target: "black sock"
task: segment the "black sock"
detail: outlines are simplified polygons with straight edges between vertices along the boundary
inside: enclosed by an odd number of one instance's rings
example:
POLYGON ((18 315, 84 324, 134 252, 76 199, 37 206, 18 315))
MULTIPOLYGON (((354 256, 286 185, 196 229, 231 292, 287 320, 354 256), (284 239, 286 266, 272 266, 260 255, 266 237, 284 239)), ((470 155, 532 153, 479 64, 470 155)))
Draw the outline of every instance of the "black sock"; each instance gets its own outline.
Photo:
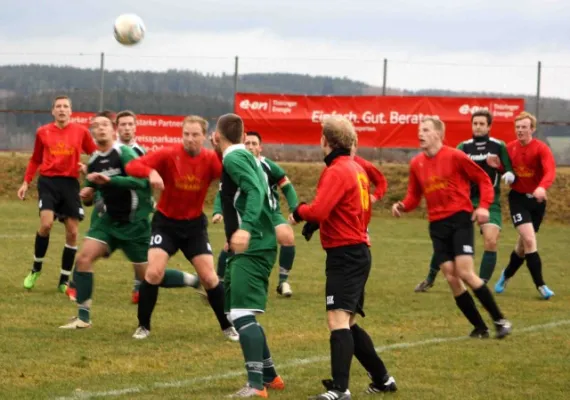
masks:
POLYGON ((388 372, 383 362, 375 350, 372 340, 366 331, 357 325, 356 324, 351 327, 354 345, 354 355, 361 364, 370 375, 374 383, 381 386, 387 380, 388 372))
POLYGON ((514 276, 520 267, 521 267, 525 260, 525 258, 521 258, 515 251, 513 251, 510 256, 510 260, 508 265, 505 269, 504 271, 504 275, 505 279, 508 279, 514 276))
POLYGON ((59 285, 67 283, 71 274, 75 260, 76 253, 77 251, 77 247, 72 247, 66 244, 63 250, 61 267, 59 285))
POLYGON ((492 318, 495 322, 500 320, 504 318, 504 317, 499 308, 486 284, 483 284, 480 288, 472 290, 483 306, 489 313, 492 318))
POLYGON ((224 285, 221 280, 215 288, 207 290, 206 291, 209 303, 217 318, 219 323, 222 330, 224 330, 232 326, 228 320, 224 311, 225 293, 224 289, 224 285))
POLYGON ((477 309, 474 301, 472 297, 467 290, 465 292, 460 295, 455 297, 455 300, 458 307, 471 324, 476 328, 483 329, 488 329, 482 317, 477 309))
POLYGON ((332 377, 335 389, 344 392, 348 389, 350 369, 351 363, 355 348, 351 330, 347 329, 340 329, 331 331, 330 338, 331 360, 332 377))
POLYGON ((532 253, 526 254, 525 259, 526 257, 527 266, 529 270, 532 277, 534 283, 536 287, 539 287, 545 285, 542 274, 542 264, 541 259, 538 252, 534 252, 532 253))
POLYGON ((140 287, 139 292, 138 315, 139 325, 150 331, 150 325, 151 315, 157 302, 159 286, 148 283, 146 280, 143 280, 140 287))
POLYGON ((49 235, 44 237, 39 235, 41 234, 36 233, 35 241, 34 260, 32 271, 34 272, 38 272, 42 270, 43 260, 47 251, 49 243, 49 235))

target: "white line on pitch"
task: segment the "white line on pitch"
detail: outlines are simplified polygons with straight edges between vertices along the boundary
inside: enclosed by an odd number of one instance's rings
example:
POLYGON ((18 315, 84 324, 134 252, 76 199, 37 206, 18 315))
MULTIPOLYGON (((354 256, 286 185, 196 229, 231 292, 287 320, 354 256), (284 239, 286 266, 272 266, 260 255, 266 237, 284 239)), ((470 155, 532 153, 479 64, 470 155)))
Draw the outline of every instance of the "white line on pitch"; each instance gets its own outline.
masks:
MULTIPOLYGON (((111 397, 134 393, 138 393, 149 392, 155 389, 176 388, 193 386, 199 383, 238 377, 246 374, 244 370, 236 370, 221 374, 198 377, 185 380, 166 382, 158 382, 148 385, 142 385, 121 389, 93 392, 77 392, 67 397, 59 397, 54 400, 69 400, 111 397)), ((379 353, 397 349, 405 349, 424 346, 434 344, 446 343, 467 340, 471 339, 467 336, 460 336, 458 337, 452 337, 436 338, 413 342, 396 343, 384 346, 380 346, 375 349, 379 353)), ((314 357, 301 359, 295 359, 276 365, 279 370, 313 363, 329 361, 329 356, 318 356, 314 357)), ((570 324, 570 320, 562 320, 544 324, 530 326, 514 330, 512 334, 517 334, 549 329, 570 324)))

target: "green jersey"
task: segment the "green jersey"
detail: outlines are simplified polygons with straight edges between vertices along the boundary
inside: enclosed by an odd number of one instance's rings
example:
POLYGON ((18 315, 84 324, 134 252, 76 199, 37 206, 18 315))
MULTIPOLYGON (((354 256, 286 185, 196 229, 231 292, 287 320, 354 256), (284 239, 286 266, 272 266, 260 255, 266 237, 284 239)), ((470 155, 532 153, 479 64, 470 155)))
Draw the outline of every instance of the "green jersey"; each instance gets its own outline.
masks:
MULTIPOLYGON (((500 189, 501 171, 488 165, 487 162, 488 155, 497 155, 500 159, 505 172, 512 172, 512 167, 505 143, 502 141, 486 135, 481 137, 476 137, 460 143, 457 148, 464 152, 488 174, 495 189, 495 200, 497 201, 500 196, 500 189)), ((479 187, 475 184, 471 184, 471 199, 479 199, 479 187)))
POLYGON ((132 222, 147 219, 152 211, 152 193, 148 180, 131 177, 126 174, 125 167, 128 162, 137 157, 136 153, 128 146, 115 143, 111 149, 103 153, 98 151, 93 154, 88 165, 88 173, 98 172, 110 177, 110 182, 103 185, 97 185, 87 181, 87 185, 95 188, 99 195, 96 204, 95 212, 100 216, 105 214, 115 222, 132 222))
POLYGON ((276 237, 271 215, 276 206, 269 189, 267 177, 263 172, 259 161, 247 150, 243 144, 231 145, 224 153, 223 162, 223 170, 220 185, 220 197, 224 220, 224 225, 227 241, 230 242, 231 237, 236 230, 241 229, 248 231, 251 235, 248 249, 245 254, 254 254, 261 251, 272 250, 277 251, 276 237))

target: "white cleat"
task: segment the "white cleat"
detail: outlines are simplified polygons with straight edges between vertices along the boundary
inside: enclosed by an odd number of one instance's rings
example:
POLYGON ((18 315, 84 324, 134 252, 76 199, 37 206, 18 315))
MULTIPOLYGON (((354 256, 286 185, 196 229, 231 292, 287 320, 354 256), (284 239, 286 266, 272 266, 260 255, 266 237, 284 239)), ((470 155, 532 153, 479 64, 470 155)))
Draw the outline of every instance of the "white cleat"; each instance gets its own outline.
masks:
POLYGON ((237 342, 239 341, 239 334, 235 328, 235 327, 232 326, 222 331, 224 335, 227 339, 228 339, 232 341, 237 342))
POLYGON ((132 337, 135 339, 145 339, 149 337, 150 335, 150 331, 145 328, 141 326, 139 326, 136 330, 132 337))
POLYGON ((279 294, 285 297, 291 297, 292 295, 292 290, 290 284, 286 281, 280 284, 277 289, 278 294, 279 294))
POLYGON ((248 382, 242 389, 241 389, 235 393, 227 396, 229 398, 239 398, 254 397, 258 397, 267 398, 267 392, 266 388, 259 390, 251 387, 248 382))
POLYGON ((66 329, 70 330, 75 329, 84 329, 91 328, 92 324, 81 320, 77 317, 73 317, 68 324, 63 325, 58 328, 62 329, 66 329))

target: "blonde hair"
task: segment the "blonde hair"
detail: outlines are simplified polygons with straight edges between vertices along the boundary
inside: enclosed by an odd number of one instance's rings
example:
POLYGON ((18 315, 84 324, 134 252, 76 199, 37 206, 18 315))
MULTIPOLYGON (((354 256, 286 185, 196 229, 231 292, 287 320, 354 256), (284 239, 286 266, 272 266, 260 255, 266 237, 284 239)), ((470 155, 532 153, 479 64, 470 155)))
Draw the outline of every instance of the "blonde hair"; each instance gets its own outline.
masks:
POLYGON ((205 119, 199 116, 195 115, 190 115, 185 117, 183 121, 183 125, 184 125, 188 123, 197 123, 201 126, 203 134, 206 135, 208 131, 209 125, 208 121, 205 119))
POLYGON ((430 122, 431 122, 433 126, 435 131, 439 132, 442 139, 445 135, 445 123, 441 120, 437 118, 433 117, 424 117, 421 122, 423 123, 430 122))
POLYGON ((535 116, 528 112, 524 111, 519 114, 519 115, 515 117, 515 122, 517 122, 525 119, 529 119, 531 123, 531 128, 534 129, 535 129, 537 124, 537 120, 535 116))
POLYGON ((346 117, 340 116, 330 116, 323 121, 322 128, 322 134, 325 138, 329 146, 333 149, 338 149, 336 148, 351 150, 353 146, 357 143, 357 135, 353 125, 346 117))

